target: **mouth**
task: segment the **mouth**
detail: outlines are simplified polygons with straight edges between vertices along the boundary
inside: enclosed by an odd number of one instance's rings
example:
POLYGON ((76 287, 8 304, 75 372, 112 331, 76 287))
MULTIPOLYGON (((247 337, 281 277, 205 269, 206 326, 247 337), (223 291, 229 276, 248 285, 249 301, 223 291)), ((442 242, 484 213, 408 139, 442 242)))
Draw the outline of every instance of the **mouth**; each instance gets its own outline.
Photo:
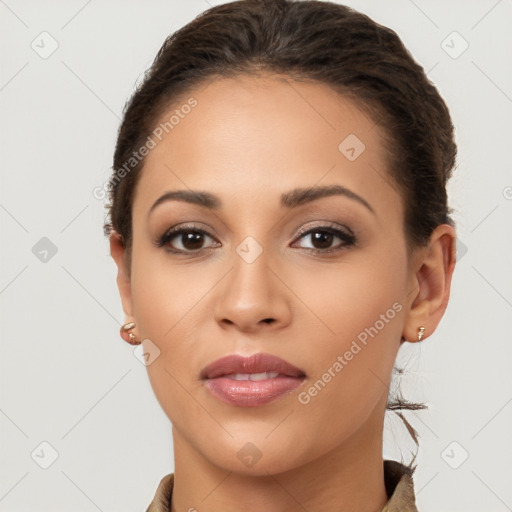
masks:
POLYGON ((263 405, 291 392, 301 385, 307 376, 304 371, 278 357, 268 354, 261 353, 248 357, 233 355, 227 356, 216 361, 204 368, 200 373, 200 377, 204 382, 206 387, 214 397, 227 404, 242 407, 253 407, 263 405))

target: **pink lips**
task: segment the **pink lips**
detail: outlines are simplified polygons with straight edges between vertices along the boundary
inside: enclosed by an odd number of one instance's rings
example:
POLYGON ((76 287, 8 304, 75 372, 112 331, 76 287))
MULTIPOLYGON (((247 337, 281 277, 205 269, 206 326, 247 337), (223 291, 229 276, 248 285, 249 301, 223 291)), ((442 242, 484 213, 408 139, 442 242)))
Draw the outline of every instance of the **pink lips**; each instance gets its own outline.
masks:
POLYGON ((205 381, 206 388, 217 398, 227 404, 244 407, 254 407, 268 403, 298 387, 305 379, 305 372, 280 358, 269 354, 261 353, 248 357, 243 357, 239 355, 231 355, 217 360, 203 369, 200 374, 200 378, 205 381), (271 378, 266 378, 255 380, 235 380, 234 374, 260 374, 265 372, 271 373, 271 378))

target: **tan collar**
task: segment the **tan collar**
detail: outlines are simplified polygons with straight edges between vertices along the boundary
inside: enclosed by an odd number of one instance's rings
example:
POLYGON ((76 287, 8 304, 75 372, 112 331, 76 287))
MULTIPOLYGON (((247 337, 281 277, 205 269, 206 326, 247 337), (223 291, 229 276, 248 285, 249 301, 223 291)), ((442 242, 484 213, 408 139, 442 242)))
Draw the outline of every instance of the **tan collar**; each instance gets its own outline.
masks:
MULTIPOLYGON (((404 465, 396 461, 388 460, 384 460, 384 472, 386 489, 389 499, 381 512, 418 512, 415 502, 415 497, 412 476, 412 471, 404 465)), ((174 473, 170 473, 162 478, 159 484, 154 497, 152 501, 145 512, 170 512, 170 506, 174 481, 174 473)))
POLYGON ((389 499, 381 512, 418 512, 415 501, 414 486, 412 476, 413 470, 397 461, 389 460, 384 460, 384 474, 386 489, 389 499))

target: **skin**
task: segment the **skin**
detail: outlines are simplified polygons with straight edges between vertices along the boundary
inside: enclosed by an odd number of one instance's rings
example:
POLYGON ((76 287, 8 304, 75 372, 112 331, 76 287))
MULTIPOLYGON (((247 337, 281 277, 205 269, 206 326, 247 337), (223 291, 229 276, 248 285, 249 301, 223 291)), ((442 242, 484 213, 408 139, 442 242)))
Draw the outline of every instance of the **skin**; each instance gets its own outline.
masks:
POLYGON ((408 253, 404 231, 404 203, 387 169, 387 144, 378 126, 352 102, 323 84, 263 75, 216 79, 191 94, 199 103, 147 156, 133 201, 133 246, 131 269, 126 266, 124 247, 115 231, 110 238, 111 253, 118 268, 117 280, 126 320, 136 322, 135 335, 156 344, 161 354, 147 368, 153 391, 172 424, 175 463, 172 511, 254 511, 337 510, 380 511, 386 502, 382 462, 383 421, 393 365, 402 339, 415 342, 419 325, 425 327, 424 340, 434 332, 446 309, 455 262, 455 231, 446 223, 435 228, 428 245, 408 253), (219 358, 234 353, 246 356, 260 352, 273 353, 305 371, 307 376, 301 387, 266 405, 252 408, 234 407, 213 397, 198 377, 202 368, 219 358), (402 308, 307 405, 300 403, 297 396, 317 382, 365 328, 372 326, 396 302, 402 308), (368 201, 374 213, 356 200, 340 195, 326 196, 290 209, 280 205, 281 193, 316 185, 341 185, 368 201), (153 244, 167 229, 188 222, 210 233, 197 246, 187 245, 180 234, 167 244, 189 252, 181 256, 153 244), (208 191, 223 201, 218 210, 174 200, 162 203, 147 217, 151 206, 164 192, 181 189, 208 191), (327 226, 348 227, 357 237, 355 245, 346 245, 336 235, 321 246, 308 235, 298 235, 299 229, 327 226), (355 134, 367 147, 355 161, 349 161, 337 147, 349 134, 355 134), (248 235, 254 238, 264 251, 253 263, 247 263, 235 250, 248 235), (236 455, 247 442, 255 446, 262 457, 252 467, 245 466, 236 455), (342 248, 326 254, 324 248, 342 248))

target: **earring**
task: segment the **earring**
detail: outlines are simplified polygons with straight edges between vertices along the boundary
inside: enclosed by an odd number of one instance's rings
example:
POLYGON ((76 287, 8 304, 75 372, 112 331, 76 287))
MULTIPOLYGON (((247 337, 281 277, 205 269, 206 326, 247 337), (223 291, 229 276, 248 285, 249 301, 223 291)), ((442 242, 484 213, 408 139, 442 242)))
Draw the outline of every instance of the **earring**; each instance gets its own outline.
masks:
POLYGON ((420 326, 418 330, 418 341, 421 341, 423 337, 425 331, 425 327, 421 326, 420 326))
POLYGON ((131 330, 135 328, 136 324, 134 322, 130 322, 125 324, 120 328, 120 334, 123 340, 133 345, 137 345, 141 344, 141 342, 131 330))

